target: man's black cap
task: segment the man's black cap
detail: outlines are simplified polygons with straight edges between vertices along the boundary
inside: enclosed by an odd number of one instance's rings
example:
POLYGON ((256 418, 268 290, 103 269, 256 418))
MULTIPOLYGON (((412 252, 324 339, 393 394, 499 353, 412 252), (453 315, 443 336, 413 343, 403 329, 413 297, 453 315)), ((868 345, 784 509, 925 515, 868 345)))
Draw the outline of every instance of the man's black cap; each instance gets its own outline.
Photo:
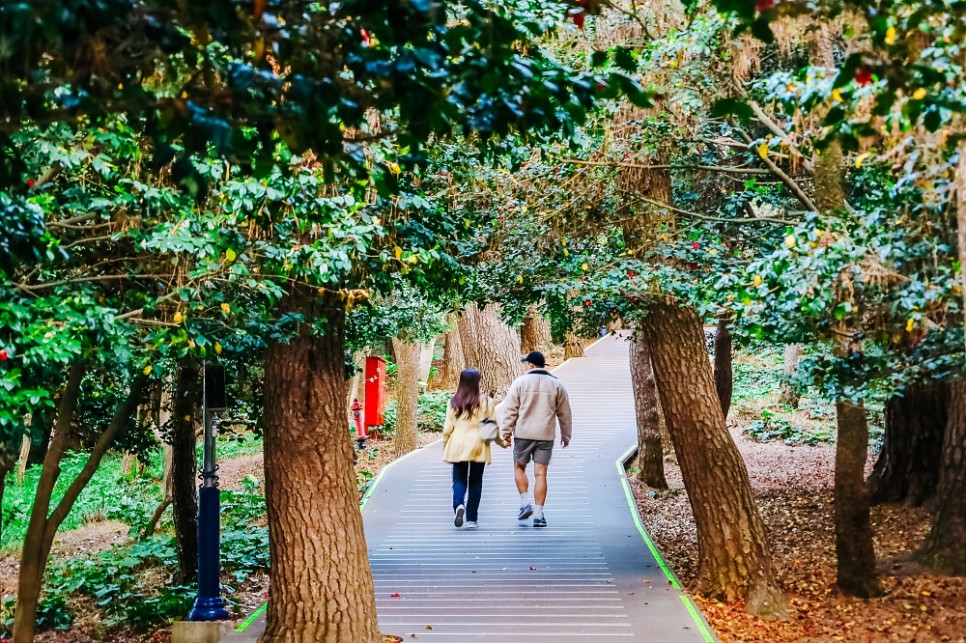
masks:
POLYGON ((545 359, 542 353, 538 351, 533 351, 521 359, 521 362, 528 362, 539 368, 543 368, 545 365, 545 359))

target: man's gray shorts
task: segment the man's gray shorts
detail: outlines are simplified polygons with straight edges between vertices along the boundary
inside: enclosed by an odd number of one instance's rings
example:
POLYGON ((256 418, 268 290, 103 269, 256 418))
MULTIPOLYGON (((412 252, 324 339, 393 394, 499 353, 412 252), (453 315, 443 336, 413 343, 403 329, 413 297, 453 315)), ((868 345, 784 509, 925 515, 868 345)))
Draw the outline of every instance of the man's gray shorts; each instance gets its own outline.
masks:
POLYGON ((528 464, 531 459, 536 463, 544 465, 548 465, 551 459, 554 440, 536 440, 516 438, 513 444, 513 457, 515 462, 522 465, 528 464))

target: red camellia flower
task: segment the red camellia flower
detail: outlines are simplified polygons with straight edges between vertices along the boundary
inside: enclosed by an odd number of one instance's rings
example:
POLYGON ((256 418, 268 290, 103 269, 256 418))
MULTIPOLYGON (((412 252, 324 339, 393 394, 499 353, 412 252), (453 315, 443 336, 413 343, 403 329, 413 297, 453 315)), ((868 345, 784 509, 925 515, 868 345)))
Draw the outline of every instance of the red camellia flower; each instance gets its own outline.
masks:
POLYGON ((775 0, 759 0, 755 7, 757 11, 762 12, 772 8, 775 4, 775 0))
POLYGON ((700 245, 699 242, 696 241, 692 243, 692 248, 697 249, 699 249, 700 245))
POLYGON ((31 178, 32 179, 27 179, 26 184, 28 188, 32 188, 35 186, 36 182, 35 180, 31 178))
POLYGON ((632 270, 627 273, 628 278, 632 278, 636 276, 637 273, 634 271, 632 270))
POLYGON ((361 39, 364 43, 369 44, 370 42, 370 37, 368 33, 365 29, 361 29, 360 31, 361 39))
POLYGON ((698 264, 696 263, 691 263, 691 269, 692 271, 697 269, 698 268, 698 264))
POLYGON ((0 361, 6 361, 9 357, 9 353, 5 350, 0 350, 0 361))
POLYGON ((869 83, 872 79, 872 73, 870 69, 866 67, 861 67, 855 70, 855 81, 861 85, 865 85, 869 83))
POLYGON ((585 300, 584 304, 587 308, 588 307, 592 305, 592 301, 589 299, 587 300, 585 300))

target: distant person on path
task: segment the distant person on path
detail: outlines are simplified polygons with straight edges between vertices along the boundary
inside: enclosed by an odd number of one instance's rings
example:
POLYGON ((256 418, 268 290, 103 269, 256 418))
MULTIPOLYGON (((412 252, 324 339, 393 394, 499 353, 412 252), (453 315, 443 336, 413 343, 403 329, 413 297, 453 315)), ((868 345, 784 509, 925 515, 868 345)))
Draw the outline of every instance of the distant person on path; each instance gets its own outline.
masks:
POLYGON ((561 446, 566 448, 570 442, 572 430, 572 415, 567 391, 561 382, 545 368, 545 359, 541 352, 533 351, 522 359, 528 370, 514 381, 501 405, 502 431, 504 439, 514 438, 513 450, 515 482, 521 499, 518 520, 524 520, 533 515, 533 527, 547 527, 547 522, 544 516, 544 509, 547 493, 547 470, 551 458, 558 421, 560 426, 561 446), (531 459, 534 463, 534 503, 530 503, 528 496, 529 481, 526 468, 531 459))
MULTIPOLYGON (((495 420, 495 401, 480 393, 480 372, 475 369, 465 369, 460 375, 458 387, 448 406, 443 433, 443 460, 453 464, 453 507, 455 514, 454 525, 459 528, 465 524, 466 529, 478 529, 478 511, 481 499, 484 467, 491 462, 491 445, 481 437, 481 427, 484 420, 495 420)), ((509 445, 496 430, 495 440, 500 446, 505 448, 509 445)))

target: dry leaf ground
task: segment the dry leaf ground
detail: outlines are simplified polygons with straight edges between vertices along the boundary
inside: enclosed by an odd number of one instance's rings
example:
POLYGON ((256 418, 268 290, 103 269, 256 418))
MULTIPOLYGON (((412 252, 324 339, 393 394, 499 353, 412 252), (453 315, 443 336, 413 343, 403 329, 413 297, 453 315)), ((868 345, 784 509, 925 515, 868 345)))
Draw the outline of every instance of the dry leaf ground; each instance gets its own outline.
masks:
MULTIPOLYGON (((745 614, 740 604, 731 604, 695 597, 720 641, 762 642, 833 641, 862 642, 895 641, 916 642, 966 642, 966 579, 923 574, 909 559, 929 529, 931 515, 925 510, 893 505, 873 507, 872 516, 882 584, 887 593, 882 597, 866 601, 842 595, 835 587, 835 559, 832 496, 834 446, 788 446, 782 443, 757 443, 746 437, 737 425, 731 432, 744 458, 767 530, 780 578, 790 604, 790 618, 782 621, 765 621, 745 614)), ((665 463, 670 490, 650 498, 642 482, 635 481, 635 492, 645 525, 671 567, 686 587, 694 583, 697 555, 694 522, 678 467, 672 462, 665 463)))

